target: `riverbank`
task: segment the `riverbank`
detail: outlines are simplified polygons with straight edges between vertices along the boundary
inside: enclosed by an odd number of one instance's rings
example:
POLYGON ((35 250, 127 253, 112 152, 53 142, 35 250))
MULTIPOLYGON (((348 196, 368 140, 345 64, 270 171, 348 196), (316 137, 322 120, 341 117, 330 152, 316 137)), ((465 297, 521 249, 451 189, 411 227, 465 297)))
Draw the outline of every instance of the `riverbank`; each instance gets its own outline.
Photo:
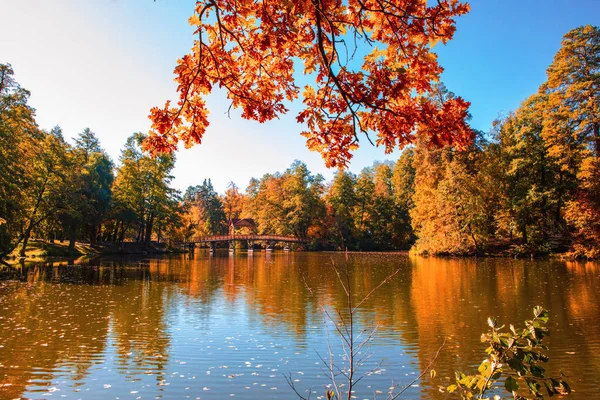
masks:
POLYGON ((501 239, 497 239, 491 240, 479 249, 473 247, 434 252, 429 251, 413 246, 409 252, 415 255, 428 257, 455 258, 500 258, 533 259, 556 258, 570 261, 581 260, 600 260, 600 246, 596 243, 584 243, 571 242, 561 238, 554 237, 549 239, 546 243, 535 245, 526 244, 519 240, 501 239))
MULTIPOLYGON (((133 255, 162 254, 176 252, 169 248, 163 243, 152 243, 150 249, 144 249, 144 244, 136 242, 107 242, 99 243, 93 246, 85 242, 76 242, 73 249, 69 249, 69 241, 60 242, 60 241, 51 242, 41 241, 30 241, 27 246, 25 254, 25 261, 38 261, 50 258, 58 258, 111 255, 133 255)), ((6 263, 22 259, 19 254, 20 249, 15 249, 9 256, 5 258, 6 263)))
MULTIPOLYGON (((35 261, 43 261, 49 259, 63 259, 119 255, 157 255, 171 253, 188 252, 184 250, 179 250, 167 247, 165 243, 152 243, 150 249, 144 249, 144 244, 136 242, 107 242, 99 243, 93 246, 86 242, 76 242, 74 249, 69 249, 67 241, 62 242, 58 241, 52 242, 33 240, 28 244, 24 261, 30 262, 35 261)), ((570 260, 595 260, 599 257, 590 257, 591 253, 578 252, 569 247, 556 248, 546 253, 527 254, 517 250, 517 245, 508 241, 489 243, 485 251, 477 252, 425 254, 420 253, 414 249, 410 250, 384 251, 347 251, 351 254, 373 254, 371 255, 398 253, 437 258, 522 258, 540 259, 551 258, 570 260)), ((2 260, 10 264, 23 260, 19 254, 18 248, 7 257, 2 260)), ((323 252, 331 252, 327 250, 323 252)))

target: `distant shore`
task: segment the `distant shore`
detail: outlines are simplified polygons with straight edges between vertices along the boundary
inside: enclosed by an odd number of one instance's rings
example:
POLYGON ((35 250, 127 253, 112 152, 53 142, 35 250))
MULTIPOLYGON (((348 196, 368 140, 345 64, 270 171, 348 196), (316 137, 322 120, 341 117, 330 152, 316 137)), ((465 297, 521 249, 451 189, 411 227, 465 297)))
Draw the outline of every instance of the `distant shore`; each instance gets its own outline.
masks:
MULTIPOLYGON (((105 242, 94 245, 84 242, 76 242, 74 249, 69 249, 68 241, 59 241, 51 242, 38 240, 28 243, 25 258, 20 257, 17 250, 2 260, 6 263, 13 264, 22 260, 27 262, 44 261, 51 259, 62 259, 86 257, 92 258, 102 256, 127 255, 159 255, 164 254, 187 253, 187 250, 176 249, 167 247, 164 243, 152 243, 150 248, 145 249, 143 243, 137 242, 105 242)), ((478 253, 423 255, 418 256, 442 258, 521 258, 558 258, 568 260, 581 259, 568 250, 562 249, 563 251, 540 255, 515 254, 505 246, 491 246, 486 252, 478 253)), ((414 251, 400 250, 378 251, 352 250, 347 254, 406 254, 419 255, 414 251)), ((320 250, 325 253, 333 252, 339 253, 339 250, 320 250)))

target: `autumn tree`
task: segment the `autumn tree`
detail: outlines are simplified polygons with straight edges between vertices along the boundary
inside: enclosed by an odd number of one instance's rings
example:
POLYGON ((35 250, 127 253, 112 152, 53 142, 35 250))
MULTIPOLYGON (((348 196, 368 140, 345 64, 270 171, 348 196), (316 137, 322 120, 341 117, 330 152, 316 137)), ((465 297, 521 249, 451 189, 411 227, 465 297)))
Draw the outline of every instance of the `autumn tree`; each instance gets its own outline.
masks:
POLYGON ((575 175, 577 180, 575 195, 567 201, 565 209, 566 220, 575 232, 577 244, 583 253, 594 254, 600 252, 600 222, 597 216, 600 214, 600 27, 587 25, 572 30, 564 36, 561 47, 547 71, 548 80, 540 89, 547 99, 544 109, 544 121, 542 135, 547 144, 549 156, 557 161, 563 175, 575 175))
POLYGON ((247 205, 250 212, 250 216, 254 219, 257 225, 257 234, 278 234, 282 235, 286 234, 285 219, 285 214, 283 206, 283 190, 282 186, 283 182, 282 174, 278 172, 273 174, 265 174, 261 179, 256 182, 256 187, 251 188, 254 193, 247 191, 249 201, 247 205))
POLYGON ((173 155, 164 155, 154 158, 142 152, 140 145, 146 136, 140 133, 135 133, 128 138, 120 158, 121 165, 117 172, 113 188, 115 206, 118 211, 116 215, 119 232, 118 238, 122 241, 127 237, 127 233, 134 229, 131 239, 143 243, 145 248, 149 248, 153 235, 159 238, 157 227, 165 231, 167 221, 171 220, 171 215, 179 212, 178 192, 169 186, 172 179, 171 172, 175 165, 175 159, 173 155))
MULTIPOLYGON (((76 229, 79 227, 82 215, 79 212, 82 207, 82 198, 80 190, 82 186, 81 175, 81 167, 75 158, 72 146, 65 141, 61 128, 57 125, 52 128, 48 134, 50 138, 55 141, 57 148, 61 150, 62 155, 61 160, 54 168, 58 169, 63 178, 60 187, 61 192, 59 196, 54 196, 53 212, 38 225, 35 230, 38 237, 47 238, 52 242, 58 236, 63 239, 73 230, 72 241, 70 247, 74 249, 76 229), (70 223, 76 220, 76 223, 70 223)), ((41 146, 38 142, 36 147, 41 146)))
POLYGON ((250 179, 250 180, 245 190, 243 200, 242 210, 241 215, 248 218, 254 218, 257 223, 256 214, 255 203, 258 196, 260 184, 260 180, 254 177, 250 179))
POLYGON ((324 190, 323 179, 322 175, 312 175, 305 163, 296 160, 282 173, 266 174, 260 179, 253 178, 246 189, 241 217, 253 218, 257 226, 257 233, 264 234, 294 235, 298 237, 315 239, 323 234, 322 224, 325 217, 325 209, 322 197, 324 190))
MULTIPOLYGON (((61 128, 57 125, 48 132, 37 128, 33 109, 27 105, 29 93, 14 80, 11 65, 0 65, 0 171, 0 217, 7 220, 2 229, 3 244, 2 253, 8 252, 21 243, 21 256, 25 253, 30 237, 54 239, 57 234, 70 239, 70 247, 74 247, 75 240, 82 225, 90 224, 92 229, 99 224, 103 216, 108 213, 112 179, 112 163, 99 147, 99 141, 90 130, 86 129, 76 141, 78 146, 73 147, 65 141, 61 128)), ((96 235, 92 234, 90 240, 95 240, 96 235)))
POLYGON ((340 249, 343 249, 354 246, 355 224, 355 215, 354 211, 358 203, 355 187, 356 178, 354 174, 346 171, 338 170, 329 186, 325 198, 330 218, 330 233, 327 238, 333 245, 340 249))
POLYGON ((223 203, 217 192, 216 192, 210 179, 205 179, 201 185, 189 186, 184 195, 184 202, 187 206, 188 222, 194 230, 195 234, 202 235, 210 235, 225 234, 227 231, 227 218, 223 203))
MULTIPOLYGON (((483 151, 478 142, 474 141, 465 149, 458 149, 453 146, 438 147, 434 145, 426 135, 419 135, 414 154, 413 165, 415 169, 415 192, 413 198, 414 205, 410 210, 411 222, 415 233, 418 238, 415 244, 416 252, 432 254, 457 254, 480 251, 489 234, 486 224, 488 219, 477 183, 479 179, 477 160, 483 151)), ((431 98, 441 107, 447 99, 455 96, 442 84, 437 84, 431 98)), ((477 136, 474 130, 473 137, 477 136)))
POLYGON ((243 210, 244 196, 240 191, 237 185, 233 182, 228 182, 227 188, 223 197, 222 196, 222 201, 227 220, 230 220, 234 218, 239 218, 243 210))
POLYGON ((415 239, 410 220, 410 211, 414 205, 413 200, 415 189, 414 147, 410 146, 404 150, 397 161, 394 166, 391 180, 393 188, 394 198, 394 204, 396 212, 395 229, 396 234, 395 241, 396 246, 401 248, 408 249, 413 243, 415 239))
POLYGON ((190 22, 197 36, 191 52, 180 59, 174 71, 178 85, 179 99, 174 107, 168 100, 163 108, 156 107, 151 110, 152 129, 145 146, 154 152, 175 151, 180 140, 188 147, 200 142, 209 123, 205 97, 216 87, 224 89, 232 107, 242 109, 242 117, 263 122, 279 117, 288 111, 285 103, 298 98, 301 92, 294 69, 297 64, 303 67, 304 81, 313 80, 301 89, 304 108, 295 119, 306 127, 302 133, 310 149, 321 153, 328 167, 346 166, 361 135, 390 151, 414 141, 417 130, 437 145, 452 144, 460 146, 470 143, 472 133, 465 121, 469 104, 459 97, 448 98, 438 107, 428 95, 443 70, 431 49, 438 42, 445 43, 452 39, 455 29, 455 18, 468 12, 470 6, 457 0, 439 0, 435 3, 418 0, 352 0, 345 2, 326 0, 268 2, 216 0, 198 0, 190 22))
POLYGON ((481 252, 489 238, 488 219, 489 210, 485 210, 485 203, 479 190, 480 175, 477 168, 472 165, 482 156, 482 150, 474 145, 465 150, 458 150, 450 146, 441 149, 431 148, 426 142, 416 144, 414 161, 415 171, 415 183, 414 206, 409 210, 412 226, 417 237, 415 248, 418 253, 433 254, 461 254, 481 252))
POLYGON ((112 161, 100 146, 100 141, 89 128, 85 128, 75 139, 75 146, 73 152, 75 163, 79 168, 81 186, 78 191, 83 196, 81 215, 85 217, 81 221, 86 231, 86 235, 89 239, 90 244, 95 245, 99 235, 99 231, 104 220, 108 215, 112 200, 112 185, 114 178, 112 161))
POLYGON ((20 255, 24 258, 28 242, 32 233, 36 229, 60 210, 63 198, 67 195, 66 191, 68 182, 69 164, 67 150, 60 138, 46 132, 38 131, 39 137, 35 144, 33 149, 28 150, 29 158, 27 165, 28 183, 21 192, 23 203, 21 219, 22 223, 19 241, 22 245, 20 255))
POLYGON ((144 172, 142 168, 142 163, 143 153, 138 149, 137 142, 140 135, 135 133, 128 138, 124 147, 121 151, 121 155, 119 160, 121 165, 117 171, 113 187, 114 206, 113 213, 115 219, 116 231, 115 239, 122 242, 126 239, 127 234, 132 228, 136 230, 135 239, 139 240, 141 236, 141 228, 145 207, 146 189, 144 186, 144 172))
POLYGON ((27 169, 28 162, 38 129, 35 120, 34 110, 28 105, 29 91, 21 87, 14 77, 14 72, 10 64, 0 64, 0 203, 0 217, 5 221, 0 227, 0 255, 9 253, 13 248, 14 242, 20 233, 22 210, 24 198, 22 192, 29 179, 27 169))
POLYGON ((552 236, 560 231, 563 221, 562 210, 570 192, 573 188, 573 174, 559 167, 556 159, 549 154, 548 145, 542 134, 544 119, 544 110, 547 105, 547 95, 535 94, 526 100, 518 110, 502 121, 497 138, 501 149, 500 157, 495 160, 495 165, 506 172, 497 185, 499 191, 504 193, 504 200, 496 212, 499 234, 517 237, 522 241, 523 250, 529 254, 544 251, 549 251, 550 247, 549 241, 552 236))
POLYGON ((322 176, 316 176, 312 175, 304 163, 297 160, 284 172, 282 179, 282 198, 284 232, 299 237, 306 238, 310 228, 319 214, 321 206, 321 188, 322 176))
POLYGON ((366 241, 370 241, 371 233, 369 227, 369 218, 374 205, 374 191, 373 168, 365 168, 357 175, 354 187, 354 191, 357 202, 353 211, 355 227, 355 239, 359 240, 358 247, 366 241))

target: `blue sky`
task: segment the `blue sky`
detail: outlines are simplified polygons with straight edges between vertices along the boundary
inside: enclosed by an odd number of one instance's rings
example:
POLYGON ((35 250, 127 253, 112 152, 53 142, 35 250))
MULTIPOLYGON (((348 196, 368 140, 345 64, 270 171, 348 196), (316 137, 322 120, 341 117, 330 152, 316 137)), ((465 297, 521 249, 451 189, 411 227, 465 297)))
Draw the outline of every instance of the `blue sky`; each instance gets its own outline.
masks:
MULTIPOLYGON (((166 1, 134 0, 60 0, 51 2, 39 0, 0 0, 3 17, 0 26, 0 63, 12 63, 18 83, 31 91, 30 104, 37 109, 37 121, 45 130, 59 124, 67 138, 74 137, 86 127, 90 127, 99 137, 104 148, 116 161, 127 136, 136 131, 148 131, 148 112, 151 107, 164 104, 165 99, 176 98, 172 72, 176 59, 189 52, 193 39, 187 20, 193 9, 194 0, 166 1)), ((436 47, 444 73, 442 78, 448 88, 471 102, 472 127, 488 132, 494 119, 513 110, 545 80, 545 71, 559 48, 562 36, 570 29, 587 24, 600 24, 600 0, 473 0, 471 13, 458 19, 456 36, 448 45, 436 47)), ((326 169, 319 154, 308 151, 299 132, 303 129, 295 123, 296 106, 282 119, 264 124, 241 119, 235 111, 229 119, 226 114, 228 103, 223 94, 216 92, 209 97, 210 125, 201 145, 178 153, 174 184, 180 190, 211 177, 217 191, 222 192, 230 180, 245 188, 250 178, 286 169, 295 158, 306 162, 310 170, 330 179, 335 171, 326 169)), ((361 148, 355 155, 349 170, 356 172, 378 160, 397 159, 399 151, 386 156, 382 149, 372 147, 363 139, 361 148)))

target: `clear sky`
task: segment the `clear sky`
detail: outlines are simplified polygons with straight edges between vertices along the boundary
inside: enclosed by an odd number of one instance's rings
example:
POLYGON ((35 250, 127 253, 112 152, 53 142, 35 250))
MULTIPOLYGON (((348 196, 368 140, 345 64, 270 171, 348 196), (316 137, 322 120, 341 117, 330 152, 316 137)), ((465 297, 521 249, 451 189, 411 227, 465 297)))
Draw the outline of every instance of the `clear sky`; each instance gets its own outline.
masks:
MULTIPOLYGON (((30 104, 36 108, 38 124, 46 130, 60 124, 66 138, 73 138, 87 126, 94 131, 109 154, 116 162, 126 139, 132 132, 148 130, 150 124, 147 116, 150 108, 176 96, 172 73, 176 60, 188 52, 194 39, 187 21, 195 2, 191 0, 8 0, 0 0, 0 63, 11 63, 18 82, 31 92, 30 104)), ((545 80, 545 71, 559 48, 562 36, 571 29, 584 24, 600 25, 600 0, 473 0, 471 14, 458 19, 456 36, 448 45, 435 48, 445 69, 443 80, 448 88, 472 103, 473 127, 486 132, 499 114, 512 111, 545 80)), ((335 171, 326 169, 319 154, 308 151, 295 120, 295 109, 280 120, 263 124, 241 119, 234 111, 229 119, 226 114, 228 104, 223 93, 211 94, 209 102, 211 124, 201 145, 178 153, 174 185, 181 190, 211 177, 217 191, 223 192, 228 182, 233 181, 244 190, 251 177, 284 170, 296 159, 304 161, 313 173, 321 173, 329 180, 335 171)), ((389 155, 361 140, 361 149, 356 154, 349 170, 356 172, 378 160, 397 159, 399 151, 389 155)))

